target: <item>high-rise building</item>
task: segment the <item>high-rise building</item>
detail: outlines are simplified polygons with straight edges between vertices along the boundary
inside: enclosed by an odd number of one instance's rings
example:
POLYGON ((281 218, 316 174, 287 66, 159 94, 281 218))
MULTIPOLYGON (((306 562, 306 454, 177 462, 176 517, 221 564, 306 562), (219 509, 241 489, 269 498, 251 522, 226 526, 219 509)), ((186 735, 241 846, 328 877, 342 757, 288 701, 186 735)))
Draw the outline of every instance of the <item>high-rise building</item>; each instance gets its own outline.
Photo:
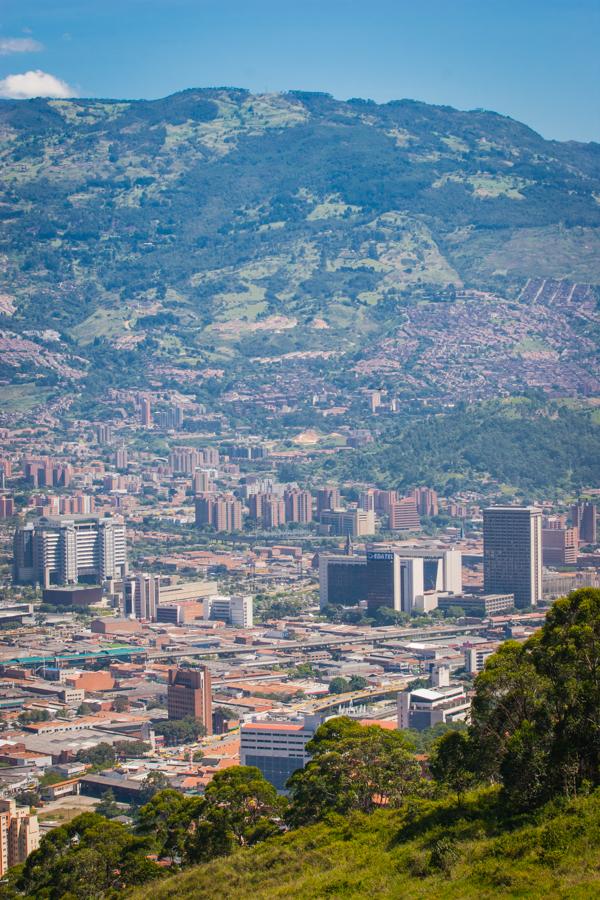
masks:
POLYGON ((174 448, 169 454, 168 460, 170 468, 174 474, 187 474, 191 475, 203 462, 202 453, 192 448, 174 448))
POLYGON ((113 431, 112 427, 108 424, 103 423, 99 423, 96 427, 96 432, 97 442, 100 444, 111 444, 113 441, 113 431))
POLYGON ((2 495, 0 498, 0 519, 6 519, 11 517, 15 514, 14 498, 11 496, 2 495))
POLYGON ((150 427, 152 424, 152 419, 151 402, 149 398, 143 397, 140 403, 140 412, 141 422, 144 427, 150 427))
POLYGON ((416 503, 414 499, 409 497, 391 503, 389 507, 389 530, 408 531, 417 531, 421 529, 420 521, 416 503))
POLYGON ((419 515, 428 517, 437 516, 439 511, 438 498, 436 491, 427 487, 419 487, 413 490, 412 495, 415 500, 419 515))
POLYGON ((204 448, 198 451, 200 455, 200 460, 199 464, 212 467, 218 467, 220 462, 220 454, 218 449, 210 447, 208 448, 204 448))
POLYGON ((196 469, 192 476, 192 490, 194 495, 206 494, 214 491, 214 483, 209 471, 202 469, 196 469))
POLYGON ((14 578, 17 583, 40 583, 45 587, 55 584, 74 584, 81 580, 103 582, 110 578, 121 577, 127 574, 126 530, 123 520, 116 516, 54 516, 42 517, 16 529, 14 540, 14 578))
POLYGON ((484 591, 488 593, 510 592, 514 594, 517 608, 537 605, 542 596, 542 510, 534 507, 493 507, 484 510, 484 591))
POLYGON ((542 532, 543 562, 544 566, 554 566, 575 565, 577 561, 579 540, 577 528, 543 527, 542 532))
POLYGON ((253 628, 253 599, 252 595, 235 594, 230 596, 224 596, 218 595, 208 596, 203 599, 204 615, 204 620, 219 620, 240 628, 253 628))
POLYGON ((139 574, 124 580, 123 584, 124 606, 124 612, 126 616, 132 616, 139 620, 156 621, 157 615, 157 609, 160 603, 160 576, 151 574, 139 574))
POLYGON ((57 463, 50 459, 39 459, 37 460, 26 460, 24 463, 24 471, 25 479, 35 487, 68 487, 71 483, 73 472, 72 465, 57 463))
POLYGON ((284 525, 286 520, 285 503, 283 499, 273 496, 267 496, 263 501, 263 523, 266 528, 276 528, 284 525))
POLYGON ((579 540, 584 543, 593 544, 597 543, 597 509, 594 503, 588 502, 580 502, 571 506, 571 516, 574 528, 578 528, 579 536, 579 540))
POLYGON ((29 807, 17 807, 15 799, 0 799, 0 877, 4 876, 9 868, 24 862, 31 853, 38 849, 40 840, 38 820, 36 815, 32 815, 29 807))
POLYGON ((214 495, 204 495, 196 498, 195 503, 195 521, 197 526, 209 525, 219 532, 232 532, 241 530, 243 523, 243 506, 241 502, 232 496, 214 495))
POLYGON ((158 426, 163 429, 167 429, 178 430, 182 428, 184 420, 184 410, 181 404, 176 404, 166 409, 157 410, 154 417, 158 426))
POLYGON ((261 522, 263 519, 263 502, 267 495, 263 493, 257 492, 258 493, 253 493, 248 496, 248 501, 249 519, 255 522, 261 522))
POLYGON ((327 486, 317 490, 317 516, 319 516, 322 511, 337 509, 341 506, 340 492, 338 487, 327 486))
POLYGON ((373 491, 374 501, 374 508, 377 513, 381 515, 389 515, 391 506, 398 501, 398 496, 396 490, 382 490, 376 489, 373 491))
POLYGON ((423 550, 385 545, 369 545, 365 556, 320 554, 319 561, 320 602, 322 608, 330 604, 349 606, 364 601, 371 611, 384 607, 410 613, 417 608, 426 593, 433 595, 437 593, 460 594, 462 590, 461 553, 457 550, 443 550, 424 548, 423 550))
POLYGON ((286 521, 305 524, 311 522, 313 518, 312 502, 313 500, 311 492, 307 490, 293 489, 289 489, 284 492, 285 509, 286 521))
POLYGON ((115 456, 115 464, 117 469, 121 471, 127 469, 128 463, 128 452, 126 446, 122 446, 116 449, 115 456))
POLYGON ((169 670, 168 679, 167 696, 168 718, 172 720, 177 720, 192 717, 201 720, 208 734, 212 734, 212 687, 210 671, 205 665, 195 668, 178 668, 169 670))
POLYGON ((375 493, 373 489, 369 489, 360 492, 358 502, 359 508, 365 511, 375 511, 375 493))
POLYGON ((306 751, 306 745, 311 739, 321 721, 320 717, 310 716, 302 720, 268 721, 255 721, 242 724, 240 731, 240 765, 257 767, 266 779, 280 792, 284 792, 290 776, 296 771, 303 768, 310 758, 306 751))

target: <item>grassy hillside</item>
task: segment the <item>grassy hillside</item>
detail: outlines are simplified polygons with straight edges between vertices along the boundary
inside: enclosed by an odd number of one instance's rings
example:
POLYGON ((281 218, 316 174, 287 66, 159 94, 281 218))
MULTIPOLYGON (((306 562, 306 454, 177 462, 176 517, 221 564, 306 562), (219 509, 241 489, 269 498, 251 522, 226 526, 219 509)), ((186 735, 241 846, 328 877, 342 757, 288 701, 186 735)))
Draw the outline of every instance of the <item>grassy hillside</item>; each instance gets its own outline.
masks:
POLYGON ((115 383, 130 383, 148 358, 192 369, 218 363, 255 371, 255 357, 277 360, 289 353, 329 351, 336 355, 323 366, 399 383, 405 395, 477 397, 497 393, 495 379, 510 395, 527 385, 557 382, 571 393, 594 390, 590 375, 597 325, 596 306, 600 272, 600 146, 547 141, 519 122, 482 110, 467 112, 405 100, 380 105, 365 100, 338 101, 325 94, 253 95, 238 89, 188 90, 157 101, 69 100, 0 101, 1 222, 0 336, 26 335, 40 351, 18 344, 0 369, 5 378, 32 372, 73 384, 73 369, 96 371, 108 355, 115 359, 115 383))
MULTIPOLYGON (((358 815, 301 829, 232 856, 190 870, 152 885, 151 894, 156 900, 182 898, 292 898, 300 900, 329 897, 385 897, 412 900, 510 897, 529 898, 588 898, 600 894, 600 794, 545 808, 534 816, 503 823, 496 805, 496 793, 487 791, 470 796, 461 810, 449 801, 419 803, 406 812, 379 812, 368 817, 358 815)), ((132 896, 141 900, 149 894, 147 886, 132 896)))

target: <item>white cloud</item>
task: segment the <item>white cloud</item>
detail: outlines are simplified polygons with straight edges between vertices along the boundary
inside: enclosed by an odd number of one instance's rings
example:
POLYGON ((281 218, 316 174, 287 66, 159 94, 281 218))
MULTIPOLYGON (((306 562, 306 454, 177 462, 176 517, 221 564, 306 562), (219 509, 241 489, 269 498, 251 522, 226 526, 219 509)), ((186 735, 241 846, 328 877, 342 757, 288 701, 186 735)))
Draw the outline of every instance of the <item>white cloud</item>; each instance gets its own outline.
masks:
POLYGON ((43 45, 37 41, 31 38, 0 38, 0 55, 7 55, 15 53, 32 52, 36 52, 43 49, 43 45))
POLYGON ((76 92, 67 83, 52 75, 39 70, 31 70, 20 74, 11 74, 0 80, 0 97, 11 99, 28 99, 37 97, 66 98, 75 96, 76 92))

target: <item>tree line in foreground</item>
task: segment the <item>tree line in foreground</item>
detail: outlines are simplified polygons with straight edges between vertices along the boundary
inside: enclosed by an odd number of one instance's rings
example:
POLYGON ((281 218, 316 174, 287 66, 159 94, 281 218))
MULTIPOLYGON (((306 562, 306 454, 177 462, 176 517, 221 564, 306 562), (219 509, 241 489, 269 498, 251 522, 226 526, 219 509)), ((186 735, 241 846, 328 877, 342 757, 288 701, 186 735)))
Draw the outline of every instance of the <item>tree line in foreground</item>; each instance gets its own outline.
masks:
POLYGON ((417 757, 409 734, 360 724, 346 717, 335 717, 322 724, 307 747, 312 760, 289 779, 289 797, 282 798, 256 768, 238 766, 218 772, 203 796, 186 796, 172 789, 159 790, 137 813, 132 828, 96 813, 85 813, 47 834, 25 864, 13 870, 0 890, 0 898, 101 898, 164 877, 165 873, 227 855, 241 847, 250 847, 299 827, 357 813, 369 815, 379 809, 417 809, 420 802, 449 795, 460 809, 468 791, 477 786, 495 786, 495 815, 506 821, 537 809, 550 800, 590 794, 600 783, 600 589, 581 589, 554 603, 541 630, 524 643, 505 642, 476 679, 469 729, 446 731, 433 745, 426 769, 422 759, 417 757))

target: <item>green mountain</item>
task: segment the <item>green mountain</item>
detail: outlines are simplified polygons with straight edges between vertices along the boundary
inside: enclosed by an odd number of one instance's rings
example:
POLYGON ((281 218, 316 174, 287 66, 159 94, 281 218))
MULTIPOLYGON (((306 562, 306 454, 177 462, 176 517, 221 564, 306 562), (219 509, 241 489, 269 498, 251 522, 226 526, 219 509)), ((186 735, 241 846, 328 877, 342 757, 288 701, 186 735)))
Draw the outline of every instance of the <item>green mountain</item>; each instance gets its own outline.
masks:
POLYGON ((323 372, 349 371, 358 382, 388 385, 400 396, 477 399, 547 384, 557 394, 597 393, 598 286, 600 282, 600 145, 547 141, 521 123, 484 110, 466 112, 405 100, 380 105, 364 100, 339 101, 326 94, 253 95, 241 89, 187 90, 158 101, 68 100, 0 101, 1 218, 0 379, 38 386, 72 385, 111 361, 111 384, 133 385, 152 375, 162 385, 161 364, 189 370, 226 364, 235 375, 265 377, 265 365, 310 366, 316 359, 323 372))
MULTIPOLYGON (((155 900, 189 900, 238 898, 314 900, 318 898, 402 898, 406 900, 481 900, 485 898, 586 898, 597 896, 600 859, 600 807, 597 796, 553 805, 531 816, 503 823, 494 815, 494 795, 486 791, 470 797, 461 809, 454 801, 428 802, 402 812, 381 811, 369 816, 358 814, 302 828, 223 858, 151 884, 155 900)), ((134 899, 148 897, 148 885, 133 894, 134 899)))

